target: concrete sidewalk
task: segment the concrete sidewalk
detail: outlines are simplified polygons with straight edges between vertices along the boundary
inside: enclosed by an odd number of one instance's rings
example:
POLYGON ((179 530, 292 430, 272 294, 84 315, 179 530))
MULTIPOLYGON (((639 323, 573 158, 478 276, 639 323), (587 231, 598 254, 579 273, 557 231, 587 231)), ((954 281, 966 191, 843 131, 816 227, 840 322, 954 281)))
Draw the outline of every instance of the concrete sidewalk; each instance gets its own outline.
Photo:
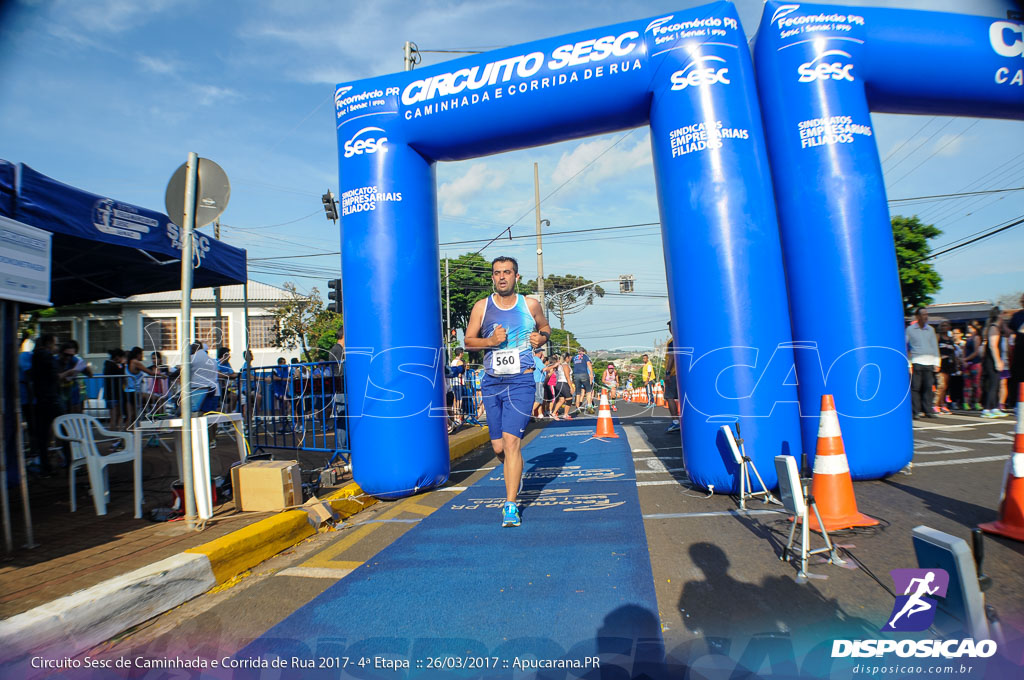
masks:
MULTIPOLYGON (((231 500, 218 506, 204 531, 188 531, 182 521, 156 523, 133 517, 130 465, 111 469, 111 502, 106 516, 96 517, 85 480, 78 490, 78 512, 69 513, 68 480, 64 475, 34 481, 31 490, 31 508, 37 547, 30 549, 20 547, 0 564, 0 652, 0 663, 7 665, 23 655, 49 648, 59 649, 61 654, 73 654, 232 579, 266 559, 318 532, 303 510, 274 513, 237 513, 231 500), (107 603, 102 612, 94 604, 99 601, 107 603)), ((162 450, 144 452, 145 517, 151 508, 171 505, 170 483, 176 477, 173 459, 162 450)), ((345 479, 338 487, 322 489, 320 495, 343 520, 377 501, 345 479)), ((454 460, 488 441, 487 428, 470 428, 451 436, 450 453, 454 460)), ((225 439, 210 453, 213 476, 227 474, 236 456, 234 444, 225 439)), ((18 547, 26 543, 20 506, 12 518, 18 547)))

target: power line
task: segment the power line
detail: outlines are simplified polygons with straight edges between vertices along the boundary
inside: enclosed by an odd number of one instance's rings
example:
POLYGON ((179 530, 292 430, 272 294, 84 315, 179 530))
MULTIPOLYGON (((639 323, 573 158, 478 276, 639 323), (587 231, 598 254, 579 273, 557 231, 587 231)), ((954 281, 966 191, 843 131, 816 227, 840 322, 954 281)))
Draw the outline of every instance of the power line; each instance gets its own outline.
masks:
POLYGON ((957 118, 952 118, 932 133, 922 142, 901 159, 884 171, 890 173, 897 167, 911 157, 917 151, 922 148, 940 132, 950 125, 957 118))
MULTIPOLYGON (((594 163, 610 151, 634 132, 636 128, 628 131, 612 144, 556 188, 545 196, 539 203, 542 204, 569 183, 574 180, 594 163)), ((478 254, 499 238, 507 231, 512 239, 511 229, 521 220, 535 210, 536 203, 518 218, 512 222, 509 226, 488 242, 476 252, 478 254)))
MULTIPOLYGON (((651 222, 626 225, 621 225, 549 232, 546 236, 553 236, 591 232, 660 226, 661 222, 651 222)), ((273 261, 277 260, 340 255, 340 251, 325 251, 317 253, 261 258, 250 258, 249 262, 262 261, 273 261)), ((495 239, 473 239, 469 240, 445 242, 439 243, 439 247, 477 243, 485 241, 491 242, 495 239)), ((514 236, 509 240, 514 240, 535 238, 535 235, 524 235, 520 236, 514 236)), ((575 241, 554 241, 554 243, 569 243, 575 241)), ((241 229, 237 227, 230 227, 236 229, 241 229)))
POLYGON ((925 257, 912 262, 909 264, 915 264, 926 261, 969 245, 990 237, 1024 223, 1024 216, 1013 222, 994 229, 980 236, 960 244, 932 253, 925 257))
POLYGON ((1023 191, 1024 187, 1007 188, 979 191, 962 192, 937 195, 889 199, 888 203, 910 202, 930 200, 952 199, 957 198, 1008 192, 1023 191))
POLYGON ((244 227, 232 226, 231 228, 242 231, 247 231, 261 229, 273 228, 290 225, 307 219, 323 212, 322 208, 319 208, 308 215, 285 222, 274 224, 249 227, 244 227))
POLYGON ((944 144, 936 149, 929 155, 915 166, 909 171, 898 179, 893 182, 890 186, 894 186, 912 174, 926 162, 961 137, 968 131, 981 121, 976 119, 973 123, 949 140, 944 144))
POLYGON ((908 143, 924 130, 930 124, 937 119, 937 117, 933 117, 924 122, 924 123, 914 134, 909 137, 888 155, 881 163, 883 165, 887 162, 908 143))

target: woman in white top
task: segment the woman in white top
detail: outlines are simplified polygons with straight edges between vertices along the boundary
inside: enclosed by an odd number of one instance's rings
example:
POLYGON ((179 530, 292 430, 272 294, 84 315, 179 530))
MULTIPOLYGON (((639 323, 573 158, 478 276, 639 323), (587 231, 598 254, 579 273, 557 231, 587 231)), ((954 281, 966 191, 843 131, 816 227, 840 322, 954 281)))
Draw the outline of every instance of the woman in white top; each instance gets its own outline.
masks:
POLYGON ((570 355, 566 354, 561 361, 556 364, 555 369, 557 380, 555 387, 555 399, 551 413, 551 417, 556 420, 560 420, 557 414, 559 408, 564 406, 565 412, 561 419, 568 420, 573 420, 569 413, 569 407, 572 395, 575 389, 571 378, 570 355))

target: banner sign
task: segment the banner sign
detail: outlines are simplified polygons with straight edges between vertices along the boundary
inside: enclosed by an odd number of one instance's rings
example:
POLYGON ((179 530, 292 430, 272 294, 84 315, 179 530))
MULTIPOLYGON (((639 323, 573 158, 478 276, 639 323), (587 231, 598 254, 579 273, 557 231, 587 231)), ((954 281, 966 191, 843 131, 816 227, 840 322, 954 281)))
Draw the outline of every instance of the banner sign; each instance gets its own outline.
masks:
POLYGON ((46 306, 50 306, 51 247, 51 233, 21 223, 9 218, 0 216, 0 299, 46 306))

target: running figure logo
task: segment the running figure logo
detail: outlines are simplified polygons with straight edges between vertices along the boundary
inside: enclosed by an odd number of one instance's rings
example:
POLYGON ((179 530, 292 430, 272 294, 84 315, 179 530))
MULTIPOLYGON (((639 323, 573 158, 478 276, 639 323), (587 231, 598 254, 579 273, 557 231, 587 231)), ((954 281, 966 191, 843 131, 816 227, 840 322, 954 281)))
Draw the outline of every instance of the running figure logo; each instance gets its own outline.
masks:
POLYGON ((931 625, 935 616, 938 601, 927 596, 945 597, 949 581, 948 573, 942 569, 896 569, 891 572, 897 591, 903 591, 903 596, 897 596, 889 621, 881 631, 903 631, 907 632, 924 631, 931 625))

